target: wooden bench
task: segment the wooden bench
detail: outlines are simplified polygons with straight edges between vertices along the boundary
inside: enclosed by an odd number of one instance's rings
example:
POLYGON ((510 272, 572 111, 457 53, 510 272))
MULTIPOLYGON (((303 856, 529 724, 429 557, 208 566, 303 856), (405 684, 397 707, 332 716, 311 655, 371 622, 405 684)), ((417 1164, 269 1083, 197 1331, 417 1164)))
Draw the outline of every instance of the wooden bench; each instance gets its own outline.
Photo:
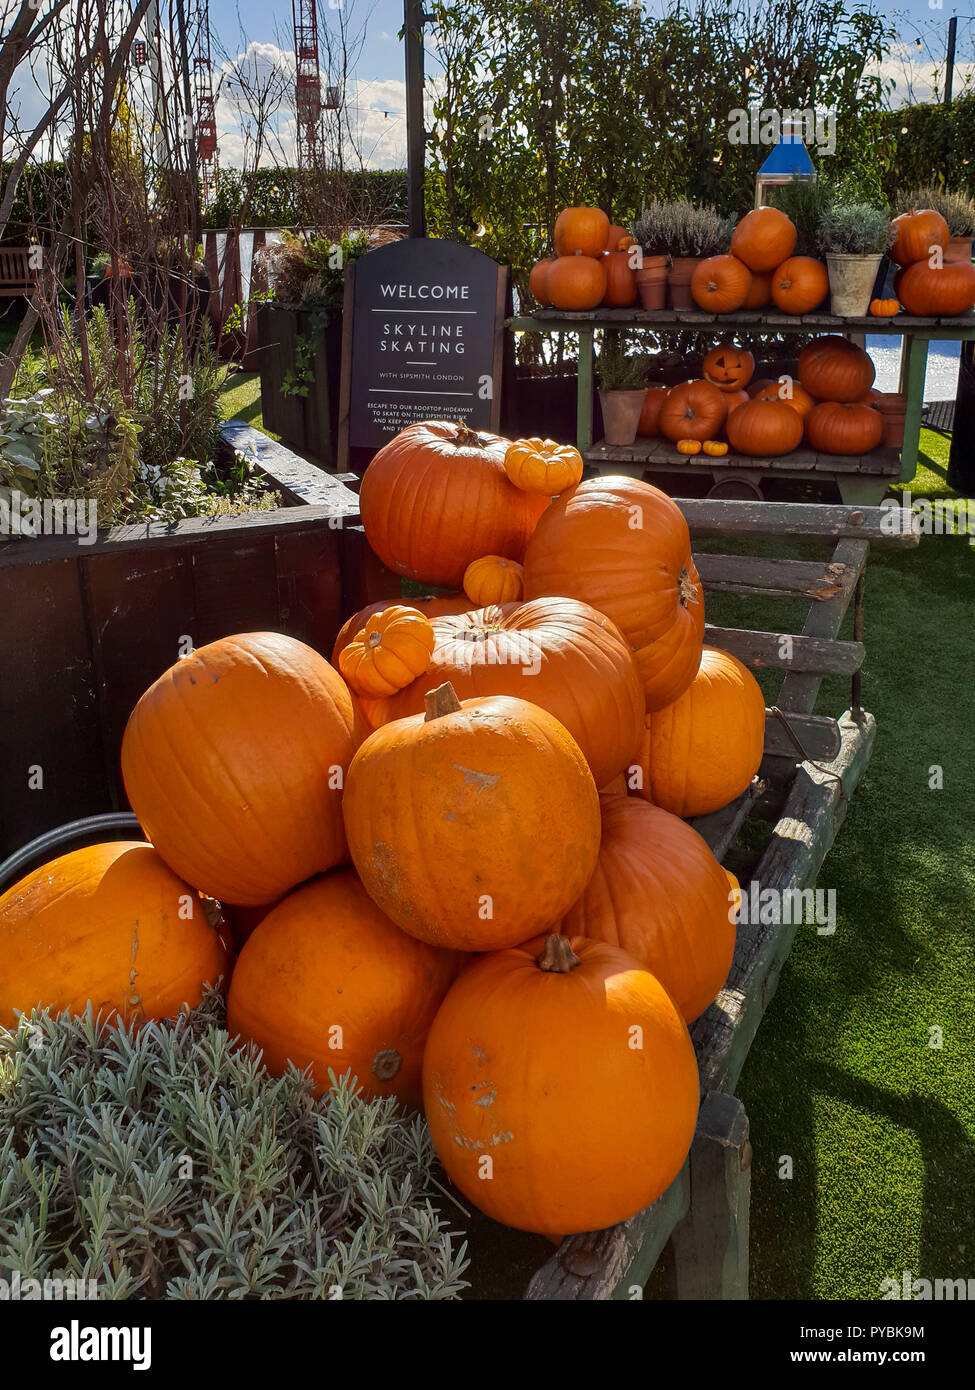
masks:
POLYGON ((0 298, 8 298, 30 296, 36 287, 36 273, 30 262, 31 248, 0 246, 0 298))
MULTIPOLYGON (((759 598, 809 601, 798 633, 707 626, 704 641, 730 651, 752 668, 782 670, 782 680, 767 713, 765 756, 757 778, 738 799, 721 810, 692 822, 724 864, 738 875, 744 895, 812 888, 870 757, 876 730, 874 717, 860 707, 860 669, 864 659, 862 598, 869 545, 917 546, 919 532, 906 513, 871 508, 678 499, 694 541, 758 541, 759 554, 695 554, 706 592, 759 598), (837 719, 813 714, 824 676, 850 677, 851 707, 837 719), (747 819, 773 826, 765 849, 747 851, 734 842, 747 819), (768 543, 808 541, 817 558, 769 556, 768 543), (838 635, 852 601, 852 638, 838 635)), ((713 1005, 692 1027, 703 1097, 695 1139, 687 1162, 675 1182, 649 1209, 608 1230, 566 1238, 531 1279, 524 1297, 531 1300, 590 1300, 637 1297, 669 1241, 679 1299, 743 1299, 748 1291, 748 1235, 751 1153, 747 1115, 734 1092, 748 1052, 793 944, 796 922, 760 923, 739 924, 734 961, 726 984, 713 1005)))

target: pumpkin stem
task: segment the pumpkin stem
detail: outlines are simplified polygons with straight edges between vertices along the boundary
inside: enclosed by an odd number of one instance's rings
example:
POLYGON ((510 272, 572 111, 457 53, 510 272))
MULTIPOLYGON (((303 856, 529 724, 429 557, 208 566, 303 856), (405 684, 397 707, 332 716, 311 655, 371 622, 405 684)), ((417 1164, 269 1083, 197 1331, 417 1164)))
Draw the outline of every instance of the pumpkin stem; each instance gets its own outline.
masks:
POLYGON ((540 969, 547 972, 568 974, 581 963, 580 958, 573 952, 569 939, 554 932, 547 935, 542 954, 536 958, 540 969))
POLYGON ((455 443, 460 446, 484 448, 486 443, 477 432, 473 430, 462 420, 458 419, 456 423, 457 432, 455 443))
POLYGON ((426 692, 424 697, 425 709, 424 722, 428 722, 452 713, 460 711, 461 704, 451 683, 448 680, 433 690, 426 692))
POLYGON ((679 598, 680 604, 686 608, 689 604, 698 602, 697 590, 686 569, 682 569, 678 578, 679 598))
POLYGON ((373 1060, 372 1069, 374 1075, 379 1079, 385 1081, 391 1080, 400 1070, 402 1063, 402 1056, 394 1049, 385 1049, 377 1053, 373 1060))

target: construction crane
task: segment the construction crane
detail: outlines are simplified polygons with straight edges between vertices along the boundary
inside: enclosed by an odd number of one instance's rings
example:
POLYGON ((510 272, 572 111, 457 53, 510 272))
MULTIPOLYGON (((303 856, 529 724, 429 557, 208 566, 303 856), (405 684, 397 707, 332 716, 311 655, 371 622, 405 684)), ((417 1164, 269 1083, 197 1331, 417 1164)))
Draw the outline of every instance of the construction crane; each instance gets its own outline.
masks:
POLYGON ((299 169, 313 169, 323 167, 324 153, 321 115, 323 110, 339 108, 339 88, 328 86, 323 101, 319 57, 317 7, 316 0, 292 0, 296 68, 297 162, 299 169))

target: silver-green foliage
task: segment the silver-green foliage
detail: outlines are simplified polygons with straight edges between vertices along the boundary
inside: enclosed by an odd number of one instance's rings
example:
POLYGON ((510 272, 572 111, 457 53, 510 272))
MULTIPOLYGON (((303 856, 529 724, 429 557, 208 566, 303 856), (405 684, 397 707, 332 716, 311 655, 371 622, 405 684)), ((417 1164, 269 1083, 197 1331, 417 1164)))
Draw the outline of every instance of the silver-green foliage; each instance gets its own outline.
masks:
POLYGON ((929 185, 899 194, 896 201, 896 211, 900 213, 922 209, 931 209, 939 213, 947 221, 950 236, 967 237, 975 235, 975 200, 962 193, 955 193, 929 185))
POLYGON ((99 1299, 450 1299, 459 1296, 467 1263, 465 1252, 430 1199, 434 1152, 423 1120, 404 1116, 391 1099, 367 1103, 344 1078, 326 1098, 314 1098, 308 1079, 294 1070, 274 1080, 248 1052, 235 1049, 224 1027, 220 1001, 214 996, 172 1023, 99 1028, 90 1011, 82 1019, 34 1014, 14 1031, 0 1030, 0 1278, 96 1280, 99 1299))
POLYGON ((889 213, 869 203, 847 203, 835 202, 826 207, 819 228, 819 247, 822 255, 881 255, 892 243, 893 237, 889 213))

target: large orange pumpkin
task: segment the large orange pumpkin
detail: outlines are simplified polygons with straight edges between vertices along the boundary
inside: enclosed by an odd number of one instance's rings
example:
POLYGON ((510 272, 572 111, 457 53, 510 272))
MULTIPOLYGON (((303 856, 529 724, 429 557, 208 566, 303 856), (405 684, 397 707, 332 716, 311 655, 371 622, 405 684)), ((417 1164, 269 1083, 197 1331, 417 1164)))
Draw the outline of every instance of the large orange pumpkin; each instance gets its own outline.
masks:
POLYGON ((730 250, 737 257, 753 272, 766 273, 774 270, 792 255, 797 237, 797 229, 788 217, 778 209, 768 206, 763 206, 753 210, 740 220, 732 234, 730 250))
MULTIPOLYGON (((365 625, 369 617, 390 607, 397 606, 405 602, 401 597, 380 600, 361 608, 344 623, 335 640, 330 660, 333 665, 338 666, 340 653, 365 625)), ((455 595, 422 596, 409 599, 409 606, 415 608, 429 619, 441 616, 451 616, 468 611, 472 605, 465 594, 455 595)))
POLYGON ((165 864, 152 846, 137 842, 102 843, 65 854, 36 869, 0 896, 0 1026, 15 1027, 15 1011, 29 1012, 36 1005, 79 1015, 90 1001, 96 1014, 142 1020, 168 1018, 201 1001, 204 985, 229 976, 229 958, 224 937, 211 925, 200 896, 165 864))
POLYGON ((603 260, 583 255, 573 256, 560 256, 550 268, 546 280, 546 290, 553 306, 563 311, 582 311, 597 307, 603 300, 607 286, 607 274, 603 260))
POLYGON ((904 267, 920 261, 927 261, 937 247, 943 250, 948 244, 950 234, 947 222, 939 213, 931 209, 911 210, 893 219, 892 226, 895 232, 895 239, 889 251, 890 258, 899 266, 904 267))
POLYGON ((610 227, 609 218, 600 209, 586 206, 575 206, 564 209, 557 217, 554 228, 554 242, 558 257, 563 258, 578 255, 597 258, 606 249, 610 227))
POLYGON ((529 276, 529 291, 536 301, 541 307, 548 307, 551 302, 548 296, 547 283, 548 273, 554 262, 554 258, 543 258, 532 267, 529 276))
POLYGON ((754 677, 737 658, 721 650, 705 647, 697 675, 682 696, 667 708, 647 714, 645 739, 641 757, 643 776, 642 796, 678 816, 691 817, 716 811, 744 792, 757 772, 762 759, 765 725, 764 697, 754 677))
POLYGON ((564 594, 583 600, 612 619, 641 660, 641 649, 663 642, 660 669, 651 661, 655 677, 663 671, 665 682, 685 667, 686 654, 703 630, 703 593, 691 553, 688 526, 676 504, 658 489, 635 479, 608 476, 587 479, 553 503, 540 520, 525 558, 525 591, 527 598, 564 594))
POLYGON ((829 290, 828 270, 821 261, 807 256, 796 256, 788 259, 775 270, 772 277, 771 293, 776 307, 786 314, 797 316, 812 312, 824 301, 829 290))
POLYGON ((801 384, 815 399, 842 402, 855 401, 872 386, 875 376, 875 369, 871 359, 864 350, 845 339, 834 335, 829 335, 812 340, 801 350, 798 361, 798 376, 801 384))
POLYGON ((824 401, 815 405, 806 418, 805 428, 808 444, 813 450, 836 455, 856 455, 865 453, 879 445, 883 441, 884 429, 883 418, 879 411, 865 404, 824 401))
POLYGON ((490 1217, 518 1229, 559 1234, 602 1229, 624 1220, 656 1201, 680 1171, 694 1134, 700 1086, 693 1049, 684 1022, 661 984, 625 952, 601 942, 551 936, 478 958, 466 969, 449 992, 431 1028, 424 1061, 424 1107, 433 1142, 448 1175, 466 1197, 490 1217))
POLYGON ((433 585, 459 588, 469 562, 485 554, 497 554, 519 561, 544 501, 514 487, 505 473, 504 460, 509 441, 488 432, 470 430, 466 425, 427 421, 407 427, 378 451, 363 476, 359 497, 363 525, 370 546, 388 568, 403 576, 433 585))
POLYGON ((330 1088, 329 1069, 338 1079, 350 1068, 368 1098, 392 1096, 411 1105, 420 1104, 423 1048, 433 1017, 466 957, 434 947, 404 934, 379 910, 350 869, 318 878, 294 891, 263 918, 246 942, 234 970, 227 1006, 227 1030, 262 1049, 264 1064, 273 1075, 282 1075, 289 1061, 302 1070, 310 1065, 317 1095, 330 1088))
POLYGON ((742 405, 729 416, 726 428, 729 442, 738 453, 756 457, 767 457, 785 454, 795 449, 801 440, 803 431, 802 417, 785 402, 778 400, 767 401, 757 397, 742 405))
POLYGON ((965 313, 975 305, 975 266, 970 262, 944 262, 941 266, 933 267, 924 259, 908 266, 900 275, 897 290, 898 297, 909 314, 920 316, 953 316, 965 313))
POLYGON ((585 603, 571 598, 551 597, 520 604, 491 607, 435 622, 436 643, 430 666, 422 678, 390 699, 372 705, 367 713, 375 726, 423 712, 425 692, 449 680, 460 699, 492 695, 511 695, 532 701, 559 720, 576 741, 600 787, 635 759, 643 729, 644 700, 639 673, 626 643, 612 621, 585 603))
POLYGON ((681 819, 636 797, 609 794, 600 796, 602 830, 598 864, 580 899, 563 919, 559 929, 566 936, 582 936, 617 946, 631 954, 661 982, 687 1022, 692 1023, 709 1006, 725 982, 733 957, 735 941, 734 911, 727 875, 702 837, 681 819))
POLYGON ((702 363, 702 378, 725 392, 734 392, 744 389, 753 376, 755 365, 754 355, 730 342, 722 342, 708 352, 702 363))
POLYGON ((751 281, 751 273, 747 266, 734 255, 720 255, 701 260, 692 273, 690 285, 692 297, 697 305, 708 312, 716 314, 731 312, 742 307, 747 297, 751 281))
POLYGON ((577 744, 555 716, 523 699, 495 696, 459 702, 448 683, 426 694, 426 713, 380 727, 361 745, 350 767, 343 804, 349 847, 356 868, 370 897, 406 932, 432 944, 470 951, 494 951, 510 946, 559 919, 581 893, 595 865, 599 836, 598 796, 591 772, 577 744))
POLYGON ((659 424, 661 411, 665 400, 669 392, 669 387, 649 387, 646 391, 637 427, 637 435, 647 437, 657 437, 660 432, 659 424))
POLYGON ((222 901, 251 906, 273 900, 301 881, 346 859, 341 811, 342 785, 354 750, 352 701, 344 681, 322 656, 299 641, 275 632, 231 636, 200 648, 171 667, 142 695, 130 717, 122 740, 121 765, 127 796, 148 837, 171 868, 195 887, 222 901))
POLYGON ((613 250, 604 254, 603 263, 606 273, 606 288, 602 302, 605 307, 629 307, 636 303, 638 294, 635 270, 630 266, 629 252, 621 250, 613 250))
POLYGON ((705 440, 717 437, 727 417, 728 403, 724 392, 707 380, 698 379, 681 383, 670 390, 662 405, 659 418, 660 433, 672 441, 687 439, 705 440))

